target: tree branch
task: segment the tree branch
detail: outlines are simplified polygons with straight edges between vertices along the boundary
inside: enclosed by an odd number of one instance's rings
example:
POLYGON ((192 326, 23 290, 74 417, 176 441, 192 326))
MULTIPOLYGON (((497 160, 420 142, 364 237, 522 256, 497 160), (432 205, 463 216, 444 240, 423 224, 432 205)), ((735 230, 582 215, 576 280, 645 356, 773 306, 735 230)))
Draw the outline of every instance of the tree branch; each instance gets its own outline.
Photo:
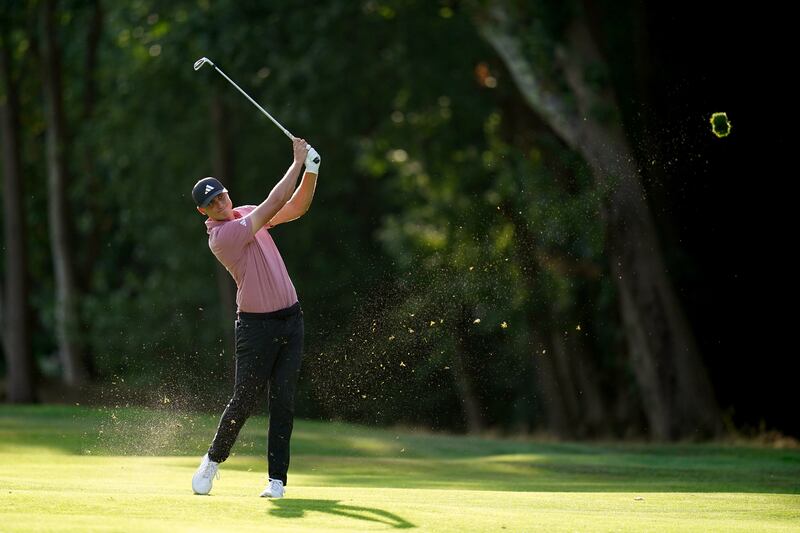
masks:
POLYGON ((578 133, 578 117, 570 110, 561 96, 546 88, 543 78, 525 56, 521 40, 513 30, 510 18, 505 5, 499 1, 492 1, 485 16, 477 18, 476 23, 480 33, 489 44, 494 48, 504 61, 523 97, 532 108, 543 117, 562 139, 573 149, 577 149, 578 133))

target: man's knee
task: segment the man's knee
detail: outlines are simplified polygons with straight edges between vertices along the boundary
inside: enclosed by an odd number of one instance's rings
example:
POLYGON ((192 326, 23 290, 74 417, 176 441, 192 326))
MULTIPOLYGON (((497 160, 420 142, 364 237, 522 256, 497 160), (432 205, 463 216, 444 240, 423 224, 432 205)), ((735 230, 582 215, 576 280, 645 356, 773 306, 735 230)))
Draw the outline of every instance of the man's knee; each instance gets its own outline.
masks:
POLYGON ((276 413, 282 413, 290 416, 294 415, 295 408, 294 401, 294 392, 286 389, 281 389, 270 394, 269 401, 269 410, 271 414, 276 413))
POLYGON ((248 414, 255 408, 262 389, 258 388, 259 389, 237 389, 234 393, 231 403, 235 405, 241 410, 248 414))

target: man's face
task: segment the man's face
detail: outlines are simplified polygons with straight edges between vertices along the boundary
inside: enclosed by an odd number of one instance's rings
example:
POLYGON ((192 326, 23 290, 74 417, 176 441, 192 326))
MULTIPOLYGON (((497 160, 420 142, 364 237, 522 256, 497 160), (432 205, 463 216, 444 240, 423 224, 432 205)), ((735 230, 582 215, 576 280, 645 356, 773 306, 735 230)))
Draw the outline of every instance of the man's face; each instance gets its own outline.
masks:
POLYGON ((229 220, 233 218, 232 203, 228 194, 229 193, 223 192, 214 197, 205 208, 198 207, 199 211, 204 214, 215 220, 229 220))

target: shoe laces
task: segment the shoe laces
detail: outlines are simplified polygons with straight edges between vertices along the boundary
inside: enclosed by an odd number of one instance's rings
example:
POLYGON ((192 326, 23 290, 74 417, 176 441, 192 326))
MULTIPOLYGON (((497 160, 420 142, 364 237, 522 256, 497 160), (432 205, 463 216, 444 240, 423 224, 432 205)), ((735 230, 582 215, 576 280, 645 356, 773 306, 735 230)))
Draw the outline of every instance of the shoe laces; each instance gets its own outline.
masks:
POLYGON ((215 477, 216 479, 220 479, 220 475, 218 469, 218 463, 213 463, 215 462, 209 460, 206 464, 201 477, 207 478, 211 477, 215 477))
POLYGON ((277 492, 281 492, 283 489, 283 484, 281 480, 275 479, 271 479, 270 482, 270 490, 273 494, 277 492))

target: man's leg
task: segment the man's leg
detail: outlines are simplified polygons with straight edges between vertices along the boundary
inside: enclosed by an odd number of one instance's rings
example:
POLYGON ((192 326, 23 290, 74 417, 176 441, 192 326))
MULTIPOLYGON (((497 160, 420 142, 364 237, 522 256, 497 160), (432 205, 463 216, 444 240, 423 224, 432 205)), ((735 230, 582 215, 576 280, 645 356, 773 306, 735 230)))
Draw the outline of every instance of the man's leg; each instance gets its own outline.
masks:
POLYGON ((234 393, 221 417, 218 428, 208 452, 209 458, 216 462, 222 462, 227 459, 241 429, 253 410, 259 398, 263 398, 269 374, 266 361, 273 358, 267 342, 267 330, 262 320, 237 320, 235 329, 236 337, 236 369, 234 393))
POLYGON ((287 343, 282 346, 275 363, 269 382, 269 408, 270 416, 268 442, 268 455, 269 477, 273 479, 280 479, 286 486, 290 455, 290 440, 293 428, 294 410, 294 398, 303 356, 304 340, 304 323, 302 311, 289 319, 287 331, 287 343))

